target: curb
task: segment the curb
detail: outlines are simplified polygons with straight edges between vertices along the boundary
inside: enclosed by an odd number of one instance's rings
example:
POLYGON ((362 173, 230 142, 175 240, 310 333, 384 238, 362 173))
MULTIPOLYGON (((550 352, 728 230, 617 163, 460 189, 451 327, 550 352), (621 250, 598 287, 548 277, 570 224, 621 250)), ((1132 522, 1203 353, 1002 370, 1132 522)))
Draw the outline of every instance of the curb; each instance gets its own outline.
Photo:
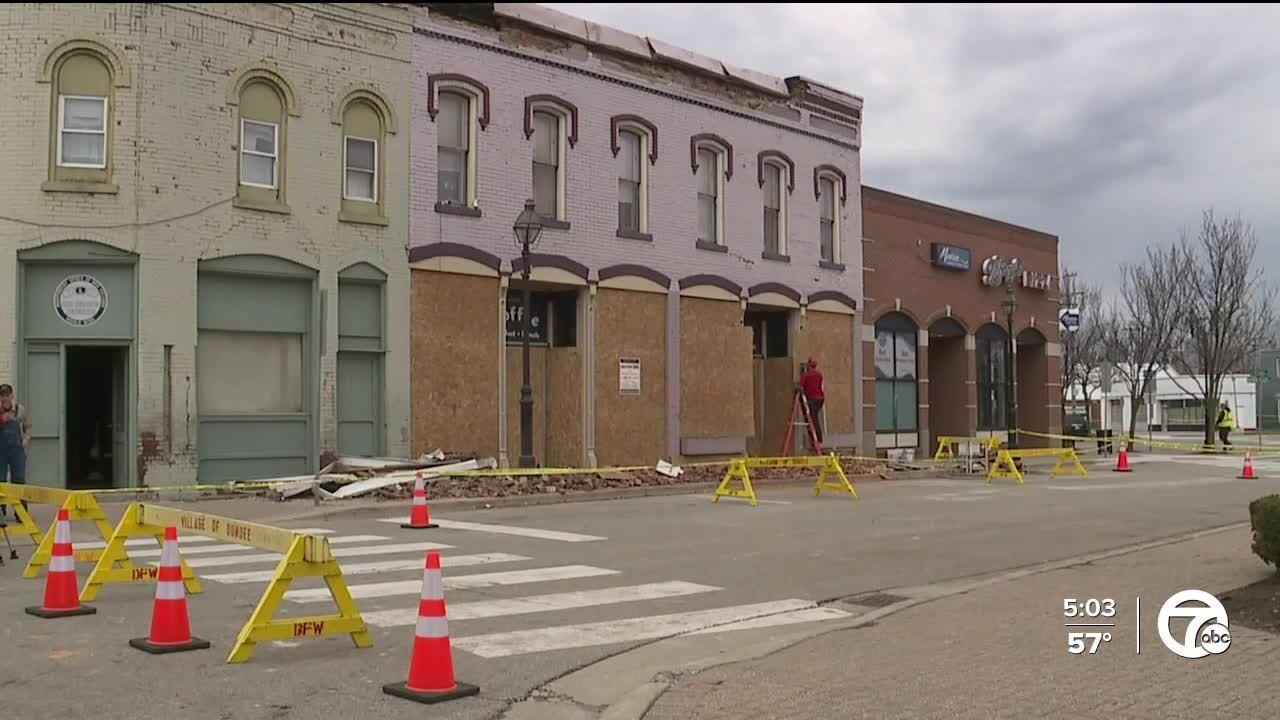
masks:
MULTIPOLYGON (((916 586, 917 597, 860 614, 843 623, 809 635, 752 657, 736 658, 727 662, 712 663, 679 673, 677 678, 669 679, 667 672, 660 672, 649 682, 637 686, 606 707, 600 716, 600 720, 642 720, 661 696, 683 679, 712 669, 766 658, 822 636, 864 628, 900 612, 982 588, 1018 580, 1079 565, 1106 560, 1218 534, 1251 527, 1246 521, 1222 525, 1062 559, 1013 568, 967 581, 963 578, 937 583, 942 588, 930 592, 927 586, 916 586)), ((818 602, 819 607, 838 602, 842 597, 818 602)), ((900 588, 885 588, 886 593, 900 588)), ((588 670, 591 666, 576 671, 588 670)))
MULTIPOLYGON (((549 493, 542 495, 527 495, 469 498, 446 498, 429 501, 433 512, 483 510, 542 506, 651 497, 700 494, 713 491, 719 484, 718 480, 660 485, 549 493)), ((370 500, 354 499, 347 501, 331 501, 313 500, 314 510, 305 510, 283 515, 268 515, 258 521, 265 522, 286 522, 319 520, 341 515, 349 519, 363 518, 373 514, 393 513, 404 509, 402 500, 370 500)), ((849 476, 855 484, 938 478, 937 473, 904 471, 885 479, 877 475, 849 476)), ((812 478, 786 478, 755 482, 758 487, 800 487, 813 485, 812 478)), ((270 501, 256 495, 246 497, 275 505, 305 504, 305 500, 270 501)), ((236 499, 228 496, 215 496, 208 498, 193 499, 187 502, 236 499)))

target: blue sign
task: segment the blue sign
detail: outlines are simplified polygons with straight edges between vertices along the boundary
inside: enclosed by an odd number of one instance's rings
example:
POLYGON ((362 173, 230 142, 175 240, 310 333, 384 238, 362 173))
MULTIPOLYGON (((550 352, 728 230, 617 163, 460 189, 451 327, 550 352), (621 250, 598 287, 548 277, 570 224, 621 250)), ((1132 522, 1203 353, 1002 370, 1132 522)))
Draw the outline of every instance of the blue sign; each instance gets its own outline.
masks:
POLYGON ((971 269, 971 252, 968 248, 938 243, 932 243, 932 263, 937 266, 954 270, 967 271, 971 269))

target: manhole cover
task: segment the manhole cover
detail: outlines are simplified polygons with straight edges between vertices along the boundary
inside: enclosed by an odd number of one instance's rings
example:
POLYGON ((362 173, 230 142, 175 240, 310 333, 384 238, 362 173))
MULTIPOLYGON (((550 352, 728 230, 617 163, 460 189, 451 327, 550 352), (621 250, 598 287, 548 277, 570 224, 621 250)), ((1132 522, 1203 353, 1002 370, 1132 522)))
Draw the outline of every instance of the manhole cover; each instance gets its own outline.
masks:
POLYGON ((893 604, 909 600, 909 598, 902 596, 889 593, 871 593, 869 594, 849 597, 844 599, 846 603, 869 607, 886 607, 893 604))

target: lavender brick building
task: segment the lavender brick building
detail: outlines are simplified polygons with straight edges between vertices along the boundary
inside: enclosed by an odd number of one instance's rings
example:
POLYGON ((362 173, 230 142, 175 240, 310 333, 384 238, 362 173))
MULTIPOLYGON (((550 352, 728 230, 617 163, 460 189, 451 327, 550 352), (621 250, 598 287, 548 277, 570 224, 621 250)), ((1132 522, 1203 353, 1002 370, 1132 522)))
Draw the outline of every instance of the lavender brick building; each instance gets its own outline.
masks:
POLYGON ((412 440, 414 453, 438 446, 491 454, 512 465, 519 454, 521 260, 511 227, 527 201, 532 199, 545 224, 531 264, 535 457, 542 466, 610 465, 778 451, 784 436, 798 364, 813 355, 825 370, 827 447, 855 447, 862 431, 858 311, 862 294, 861 99, 803 78, 778 79, 538 6, 521 4, 425 4, 416 9, 413 44, 410 197, 412 440))

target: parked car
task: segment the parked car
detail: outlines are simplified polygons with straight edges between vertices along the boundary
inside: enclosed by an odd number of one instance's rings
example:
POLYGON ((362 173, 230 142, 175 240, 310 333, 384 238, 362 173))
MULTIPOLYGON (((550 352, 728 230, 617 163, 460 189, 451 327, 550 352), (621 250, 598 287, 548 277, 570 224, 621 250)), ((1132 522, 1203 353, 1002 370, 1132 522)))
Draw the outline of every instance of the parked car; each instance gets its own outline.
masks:
POLYGON ((1088 437, 1089 433, 1089 422, 1087 416, 1082 413, 1069 413, 1064 417, 1063 434, 1075 437, 1088 437))

